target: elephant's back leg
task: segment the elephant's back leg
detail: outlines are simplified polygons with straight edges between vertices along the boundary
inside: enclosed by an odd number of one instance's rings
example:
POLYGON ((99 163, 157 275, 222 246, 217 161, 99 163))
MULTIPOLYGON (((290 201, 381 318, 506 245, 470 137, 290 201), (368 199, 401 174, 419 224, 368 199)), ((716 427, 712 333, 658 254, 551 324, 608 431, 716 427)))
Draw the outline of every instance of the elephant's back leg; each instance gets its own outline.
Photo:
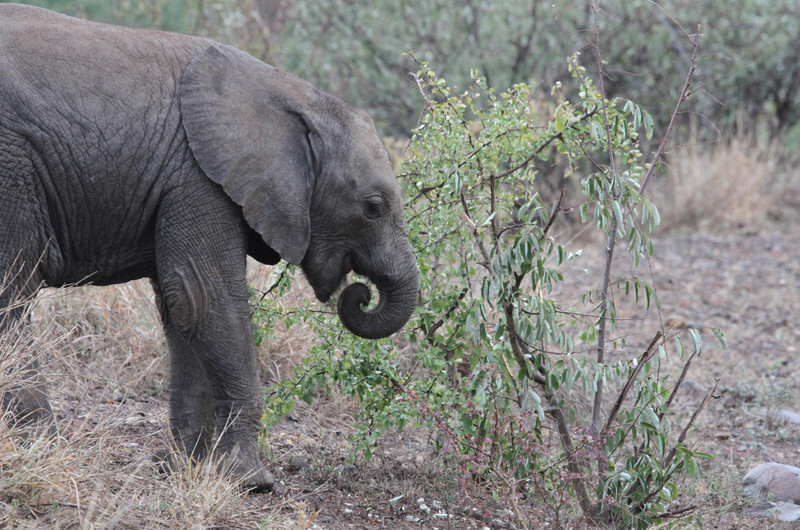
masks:
POLYGON ((46 170, 44 165, 32 150, 20 144, 21 140, 4 142, 4 131, 0 127, 0 310, 9 307, 15 299, 31 297, 44 282, 47 271, 58 267, 60 261, 44 191, 46 170))
POLYGON ((45 382, 39 370, 41 352, 32 339, 27 337, 25 327, 30 300, 44 280, 40 265, 46 257, 47 245, 42 241, 44 219, 33 178, 34 173, 32 161, 23 158, 12 160, 0 149, 0 364, 3 370, 0 379, 3 411, 8 411, 12 420, 20 424, 41 423, 51 423, 53 418, 52 410, 48 401, 45 382))

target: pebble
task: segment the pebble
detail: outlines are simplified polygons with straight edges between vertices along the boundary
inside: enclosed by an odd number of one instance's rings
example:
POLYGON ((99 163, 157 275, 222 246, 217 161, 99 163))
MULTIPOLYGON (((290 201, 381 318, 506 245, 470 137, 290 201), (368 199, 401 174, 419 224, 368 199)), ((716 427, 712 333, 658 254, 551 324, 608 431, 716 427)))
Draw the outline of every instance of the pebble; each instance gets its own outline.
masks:
POLYGON ((784 502, 768 502, 752 508, 744 512, 748 515, 761 516, 766 516, 774 518, 781 521, 796 521, 800 519, 800 506, 792 503, 784 502))
POLYGON ((778 421, 789 423, 789 424, 800 425, 800 414, 792 411, 786 410, 778 410, 774 415, 774 419, 778 421))
POLYGON ((757 498, 762 498, 778 502, 800 502, 800 468, 777 463, 771 462, 757 465, 747 473, 743 480, 744 492, 745 496, 757 498))

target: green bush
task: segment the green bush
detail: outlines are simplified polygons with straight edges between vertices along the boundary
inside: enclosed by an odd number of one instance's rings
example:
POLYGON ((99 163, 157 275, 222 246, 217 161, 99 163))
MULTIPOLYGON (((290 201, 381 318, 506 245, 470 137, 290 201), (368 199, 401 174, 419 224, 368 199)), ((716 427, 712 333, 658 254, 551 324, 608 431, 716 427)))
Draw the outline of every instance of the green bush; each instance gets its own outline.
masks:
MULTIPOLYGON (((553 517, 643 526, 667 517, 678 494, 677 477, 698 474, 697 459, 707 457, 684 446, 665 417, 671 396, 667 379, 658 371, 666 340, 674 340, 683 354, 681 337, 659 333, 645 353, 633 362, 623 356, 611 361, 579 352, 607 349, 606 338, 617 322, 612 289, 623 290, 645 306, 656 303, 654 289, 638 277, 610 284, 608 276, 598 279, 598 289, 584 297, 597 301, 590 313, 567 307, 555 295, 565 262, 584 258, 579 249, 571 250, 553 234, 557 217, 568 210, 562 200, 546 204, 537 190, 535 163, 554 153, 565 160, 566 178, 580 180, 578 206, 581 222, 603 236, 611 250, 619 240, 636 263, 654 251, 647 232, 659 223, 658 210, 638 191, 649 167, 638 150, 639 134, 652 135, 653 119, 634 102, 604 98, 575 56, 568 62, 576 101, 564 98, 565 88, 556 84, 547 102, 525 83, 498 94, 474 71, 472 87, 455 92, 422 61, 415 79, 425 100, 425 111, 408 151, 402 177, 406 190, 409 234, 419 261, 423 302, 402 337, 370 343, 345 333, 332 314, 292 308, 290 318, 307 320, 319 337, 296 376, 270 389, 267 424, 287 413, 296 397, 310 401, 317 392, 334 390, 357 397, 364 413, 353 439, 356 452, 369 459, 378 436, 410 424, 433 428, 441 455, 471 478, 488 481, 522 520, 530 510, 549 510, 553 517), (596 398, 593 417, 582 416, 565 397, 578 392, 596 398), (609 410, 602 397, 603 390, 618 389, 617 403, 609 410)), ((276 318, 277 298, 264 297, 257 307, 257 318, 276 318)), ((696 353, 701 349, 700 334, 693 330, 690 335, 696 353)))

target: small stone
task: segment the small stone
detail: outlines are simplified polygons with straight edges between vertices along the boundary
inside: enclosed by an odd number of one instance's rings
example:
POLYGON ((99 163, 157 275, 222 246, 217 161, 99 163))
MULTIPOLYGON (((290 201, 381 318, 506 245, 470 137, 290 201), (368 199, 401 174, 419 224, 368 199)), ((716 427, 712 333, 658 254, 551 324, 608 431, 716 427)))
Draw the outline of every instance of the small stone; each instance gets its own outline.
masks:
POLYGON ((800 414, 792 411, 786 410, 778 410, 774 415, 774 419, 778 421, 796 425, 800 425, 800 414))
POLYGON ((747 473, 743 480, 744 494, 749 497, 762 498, 778 502, 800 502, 800 468, 772 462, 757 465, 747 473))
POLYGON ((287 471, 294 473, 302 473, 308 471, 310 468, 310 464, 305 460, 301 458, 297 457, 292 457, 286 467, 287 471))
POLYGON ((769 516, 781 521, 795 521, 800 520, 800 506, 792 503, 784 502, 768 502, 749 509, 745 512, 747 515, 764 516, 769 516))

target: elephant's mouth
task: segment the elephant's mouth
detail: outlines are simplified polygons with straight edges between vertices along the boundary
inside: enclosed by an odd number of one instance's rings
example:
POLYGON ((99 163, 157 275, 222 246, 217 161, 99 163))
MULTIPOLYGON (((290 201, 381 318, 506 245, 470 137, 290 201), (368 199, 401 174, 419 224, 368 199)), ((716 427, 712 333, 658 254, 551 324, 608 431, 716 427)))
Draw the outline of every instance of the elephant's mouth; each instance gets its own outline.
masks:
POLYGON ((318 300, 324 303, 328 302, 334 292, 338 290, 346 280, 347 275, 351 272, 355 272, 361 274, 358 269, 351 254, 347 253, 342 260, 338 268, 329 268, 318 275, 308 274, 308 269, 306 272, 318 300), (323 281, 315 282, 314 277, 320 278, 323 281))

